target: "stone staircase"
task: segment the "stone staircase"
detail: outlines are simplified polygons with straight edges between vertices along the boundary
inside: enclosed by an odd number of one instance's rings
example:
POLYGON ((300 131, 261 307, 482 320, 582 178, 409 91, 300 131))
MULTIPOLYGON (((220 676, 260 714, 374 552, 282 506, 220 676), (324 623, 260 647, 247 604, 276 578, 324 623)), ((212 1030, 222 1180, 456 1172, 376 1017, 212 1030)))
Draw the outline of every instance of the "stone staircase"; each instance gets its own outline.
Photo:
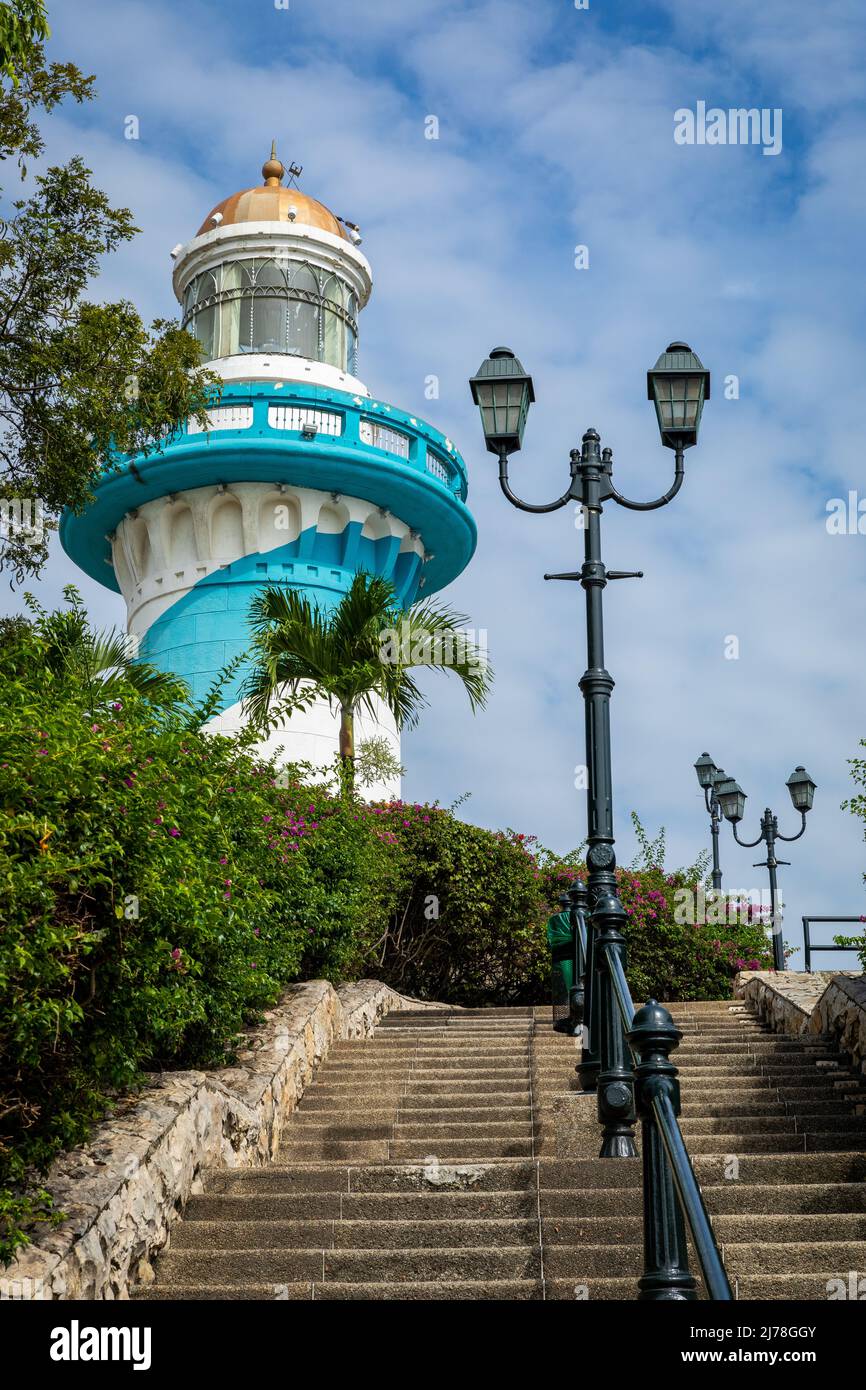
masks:
MULTIPOLYGON (((156 1267, 156 1283, 132 1291, 137 1299, 634 1299, 642 1257, 639 1162, 564 1156, 555 1111, 573 1085, 576 1042, 551 1030, 549 1008, 391 1013, 368 1040, 336 1043, 287 1127, 278 1160, 264 1169, 212 1172, 203 1193, 192 1197, 156 1267)), ((828 1281, 866 1273, 866 1085, 825 1039, 773 1035, 740 1004, 696 1003, 671 1007, 684 1038, 675 1055, 682 1085, 682 1129, 738 1297, 826 1300, 828 1281)), ((598 1153, 598 1133, 586 1126, 586 1153, 598 1153)))

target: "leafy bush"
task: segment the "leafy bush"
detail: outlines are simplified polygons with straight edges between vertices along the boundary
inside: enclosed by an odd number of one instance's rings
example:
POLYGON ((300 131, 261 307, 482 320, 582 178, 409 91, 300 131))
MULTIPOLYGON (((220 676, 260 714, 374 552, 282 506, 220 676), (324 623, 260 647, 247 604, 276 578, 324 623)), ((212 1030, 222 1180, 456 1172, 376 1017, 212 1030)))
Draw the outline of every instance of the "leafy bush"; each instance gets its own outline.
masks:
MULTIPOLYGON (((224 1064, 240 1029, 277 998, 286 982, 318 972, 338 979, 363 953, 389 911, 394 856, 386 842, 321 789, 302 787, 253 760, 240 743, 190 730, 182 710, 158 708, 115 679, 110 701, 88 702, 84 688, 53 671, 40 625, 11 634, 0 648, 0 690, 4 711, 0 783, 0 1186, 21 1186, 29 1169, 44 1169, 56 1150, 79 1143, 112 1094, 134 1085, 146 1069, 224 1064)), ((0 1254, 9 1254, 20 1239, 16 1217, 38 1214, 38 1205, 8 1206, 0 1223, 0 1254)))
POLYGON ((396 988, 415 997, 475 1006, 537 1003, 548 996, 550 968, 544 926, 560 892, 572 882, 575 870, 539 850, 534 839, 515 832, 494 832, 461 822, 440 807, 396 803, 373 808, 372 814, 401 852, 401 891, 369 970, 396 988))

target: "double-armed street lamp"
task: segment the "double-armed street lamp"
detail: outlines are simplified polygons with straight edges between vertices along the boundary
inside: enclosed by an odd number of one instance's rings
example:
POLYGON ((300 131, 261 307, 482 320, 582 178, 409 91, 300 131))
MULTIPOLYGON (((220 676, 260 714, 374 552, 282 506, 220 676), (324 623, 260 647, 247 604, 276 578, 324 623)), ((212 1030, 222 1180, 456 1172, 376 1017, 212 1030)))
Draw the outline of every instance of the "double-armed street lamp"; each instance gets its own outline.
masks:
POLYGON ((773 944, 774 968, 780 971, 786 969, 781 913, 778 909, 777 877, 776 870, 779 865, 787 865, 791 861, 778 861, 775 854, 776 841, 794 842, 805 833, 807 813, 813 806, 816 785, 802 766, 797 766, 786 782, 794 809, 801 814, 801 829, 793 836, 782 835, 778 829, 778 818, 770 808, 766 808, 761 818, 759 835, 754 841, 742 841, 737 834, 737 825, 743 819, 746 795, 734 778, 726 777, 713 785, 723 816, 731 823, 735 841, 743 847, 753 848, 763 841, 767 848, 767 858, 753 866, 768 868, 770 887, 770 915, 773 944))
POLYGON ((722 814, 717 792, 718 784, 726 780, 726 775, 723 769, 716 768, 709 754, 704 752, 694 764, 699 784, 703 790, 706 809, 711 822, 712 864, 712 886, 715 891, 721 891, 722 879, 719 854, 719 837, 722 814))
POLYGON ((602 560, 600 521, 604 501, 611 500, 631 510, 650 511, 671 502, 684 481, 684 450, 696 444, 704 401, 710 396, 710 374, 685 342, 672 342, 647 374, 648 398, 654 402, 662 444, 674 452, 674 481, 666 493, 651 502, 635 502, 621 495, 613 484, 613 450, 601 446, 599 433, 591 428, 582 436, 582 448, 570 450, 570 482, 562 496, 547 504, 528 504, 514 494, 508 480, 508 457, 521 448, 529 406, 535 397, 532 380, 509 348, 494 348, 470 383, 473 397, 480 410, 487 449, 498 456, 500 488, 511 503, 525 512, 548 513, 575 502, 583 509, 584 561, 579 572, 544 575, 545 579, 566 579, 580 582, 586 595, 587 668, 579 682, 585 705, 588 828, 587 885, 591 915, 587 954, 584 1017, 588 1025, 579 1073, 584 1090, 597 1089, 599 1120, 603 1128, 602 1157, 634 1157, 634 1076, 617 1002, 617 991, 625 987, 625 910, 617 892, 613 826, 609 704, 614 682, 605 667, 603 637, 603 590, 609 580, 640 577, 642 573, 607 570, 602 560))

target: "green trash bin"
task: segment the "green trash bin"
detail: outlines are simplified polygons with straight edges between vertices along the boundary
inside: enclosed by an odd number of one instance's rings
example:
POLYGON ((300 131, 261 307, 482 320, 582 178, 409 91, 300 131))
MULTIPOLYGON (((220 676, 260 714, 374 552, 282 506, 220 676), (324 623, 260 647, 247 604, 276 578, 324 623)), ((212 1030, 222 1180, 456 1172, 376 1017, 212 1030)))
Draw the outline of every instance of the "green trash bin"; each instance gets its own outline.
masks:
MULTIPOLYGON (((570 906, 566 905, 561 911, 551 916, 547 923, 547 938, 551 951, 551 994, 554 1030, 573 1035, 580 1033, 582 1021, 582 966, 578 936, 573 922, 570 906)), ((564 897, 560 900, 569 905, 569 899, 564 897)))

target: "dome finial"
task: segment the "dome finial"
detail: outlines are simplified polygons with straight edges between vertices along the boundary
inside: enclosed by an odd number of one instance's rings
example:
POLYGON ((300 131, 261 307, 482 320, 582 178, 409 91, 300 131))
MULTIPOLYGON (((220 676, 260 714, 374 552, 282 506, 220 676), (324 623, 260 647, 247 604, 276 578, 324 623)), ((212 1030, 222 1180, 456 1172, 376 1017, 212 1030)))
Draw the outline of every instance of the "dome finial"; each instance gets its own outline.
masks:
POLYGON ((276 154, 276 144, 275 139, 272 143, 271 156, 262 167, 262 174, 266 186, 279 186, 285 172, 284 166, 276 154))

